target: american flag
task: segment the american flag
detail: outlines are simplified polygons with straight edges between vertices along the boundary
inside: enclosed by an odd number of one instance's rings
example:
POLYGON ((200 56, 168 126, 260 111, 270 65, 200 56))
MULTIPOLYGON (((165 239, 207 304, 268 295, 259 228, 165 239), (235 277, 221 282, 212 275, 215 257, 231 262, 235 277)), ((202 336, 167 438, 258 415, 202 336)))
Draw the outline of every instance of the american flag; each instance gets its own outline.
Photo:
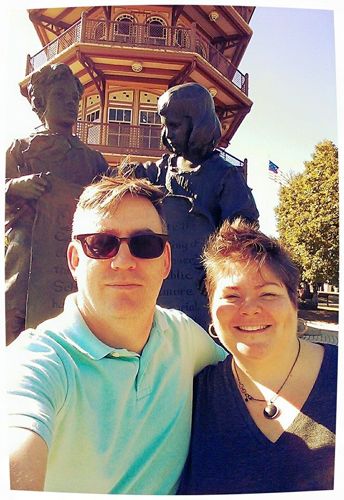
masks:
POLYGON ((269 160, 268 173, 269 171, 269 178, 275 182, 279 183, 280 185, 284 185, 287 183, 287 179, 283 172, 281 170, 276 164, 269 160))
POLYGON ((276 164, 271 161, 269 161, 269 173, 277 174, 278 175, 279 168, 276 164))

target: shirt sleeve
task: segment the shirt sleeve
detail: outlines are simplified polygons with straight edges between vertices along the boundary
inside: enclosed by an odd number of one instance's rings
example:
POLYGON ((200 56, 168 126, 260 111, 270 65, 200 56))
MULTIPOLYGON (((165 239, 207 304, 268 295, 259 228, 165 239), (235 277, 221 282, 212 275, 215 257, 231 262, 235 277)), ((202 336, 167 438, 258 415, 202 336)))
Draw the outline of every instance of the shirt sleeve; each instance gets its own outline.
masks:
POLYGON ((212 364, 216 364, 220 361, 224 360, 228 354, 224 348, 214 342, 214 341, 203 328, 190 318, 186 317, 188 322, 188 329, 190 330, 191 336, 190 334, 192 344, 190 347, 194 355, 194 376, 205 367, 212 364))
POLYGON ((9 426, 29 429, 41 436, 49 447, 51 443, 55 418, 65 401, 67 392, 67 379, 65 370, 62 362, 52 347, 36 340, 31 342, 27 337, 28 332, 23 332, 7 349, 7 401, 9 426))

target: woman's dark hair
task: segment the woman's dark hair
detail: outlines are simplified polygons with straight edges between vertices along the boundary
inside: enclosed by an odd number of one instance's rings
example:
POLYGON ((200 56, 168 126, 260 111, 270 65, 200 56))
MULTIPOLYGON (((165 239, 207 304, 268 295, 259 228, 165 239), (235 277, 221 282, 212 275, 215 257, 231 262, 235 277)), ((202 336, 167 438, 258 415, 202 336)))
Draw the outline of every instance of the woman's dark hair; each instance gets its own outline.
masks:
POLYGON ((297 291, 299 283, 299 270, 292 260, 289 254, 275 238, 271 238, 262 233, 258 228, 259 224, 245 221, 241 217, 230 223, 227 219, 222 225, 217 232, 210 236, 203 253, 202 258, 206 271, 206 287, 210 304, 212 303, 218 277, 222 269, 224 270, 229 263, 236 263, 255 264, 259 270, 264 264, 279 278, 286 288, 290 299, 294 306, 297 307, 298 301, 297 291))
MULTIPOLYGON (((158 99, 158 113, 162 116, 168 116, 168 112, 171 108, 181 116, 189 119, 191 124, 191 129, 188 141, 188 151, 185 152, 187 158, 196 163, 198 163, 211 152, 216 146, 221 136, 221 125, 216 113, 213 98, 207 89, 196 83, 186 83, 169 89, 158 99)), ((162 140, 165 146, 170 150, 172 150, 166 139, 165 132, 163 132, 162 140)))

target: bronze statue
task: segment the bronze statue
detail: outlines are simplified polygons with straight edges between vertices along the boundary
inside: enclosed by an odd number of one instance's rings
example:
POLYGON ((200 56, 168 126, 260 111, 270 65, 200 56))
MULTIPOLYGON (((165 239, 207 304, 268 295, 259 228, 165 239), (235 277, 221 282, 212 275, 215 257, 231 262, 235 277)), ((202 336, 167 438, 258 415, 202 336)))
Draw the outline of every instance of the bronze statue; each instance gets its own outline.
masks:
MULTIPOLYGON (((42 285, 51 266, 55 265, 54 256, 45 255, 46 262, 42 263, 42 254, 38 258, 33 251, 33 240, 39 238, 41 242, 36 242, 38 248, 47 246, 49 229, 59 220, 60 228, 55 229, 54 237, 57 241, 62 240, 61 231, 68 232, 70 228, 74 199, 85 185, 91 183, 94 178, 107 171, 108 165, 101 154, 85 145, 72 131, 77 119, 79 101, 83 92, 83 86, 66 64, 47 65, 32 75, 28 88, 29 97, 33 109, 38 115, 44 126, 43 130, 32 134, 27 138, 15 140, 8 150, 6 156, 6 247, 5 262, 6 284, 6 335, 8 344, 27 326, 35 326, 36 321, 33 317, 32 324, 27 324, 29 298, 28 293, 29 284, 38 297, 43 299, 39 321, 52 315, 51 309, 44 304, 45 292, 42 285), (51 203, 60 202, 61 213, 56 214, 51 203), (35 262, 39 263, 39 278, 35 273, 32 266, 35 262), (35 233, 35 226, 40 224, 44 234, 35 233), (44 219, 39 218, 41 210, 45 211, 44 219), (70 199, 63 205, 65 197, 70 199)), ((59 249, 62 268, 56 273, 65 279, 63 250, 59 249)), ((63 284, 64 289, 70 287, 63 284)), ((56 310, 57 315, 61 310, 56 310)))
MULTIPOLYGON (((213 98, 206 88, 196 83, 186 83, 167 90, 158 100, 158 110, 163 126, 162 134, 163 142, 171 154, 166 154, 156 163, 140 164, 135 167, 134 174, 138 177, 147 177, 155 184, 165 186, 166 196, 164 203, 169 232, 171 241, 173 262, 170 277, 165 281, 158 302, 165 307, 174 307, 184 311, 203 326, 208 328, 208 319, 207 301, 203 288, 204 273, 200 258, 203 246, 209 235, 227 219, 231 220, 239 216, 251 221, 258 219, 259 214, 252 194, 241 171, 224 160, 216 148, 221 135, 221 126, 215 111, 213 98)), ((123 170, 124 175, 132 175, 131 167, 127 166, 123 170)))

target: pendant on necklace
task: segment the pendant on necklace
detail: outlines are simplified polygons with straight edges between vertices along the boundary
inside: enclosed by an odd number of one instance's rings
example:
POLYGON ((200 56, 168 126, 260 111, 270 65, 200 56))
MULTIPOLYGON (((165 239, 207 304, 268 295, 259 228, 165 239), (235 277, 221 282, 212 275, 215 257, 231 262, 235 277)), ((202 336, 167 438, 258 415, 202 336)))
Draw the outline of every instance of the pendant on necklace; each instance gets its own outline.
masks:
POLYGON ((265 418, 269 419, 273 419, 277 417, 279 414, 279 410, 277 406, 271 402, 270 401, 264 409, 263 413, 265 418))

